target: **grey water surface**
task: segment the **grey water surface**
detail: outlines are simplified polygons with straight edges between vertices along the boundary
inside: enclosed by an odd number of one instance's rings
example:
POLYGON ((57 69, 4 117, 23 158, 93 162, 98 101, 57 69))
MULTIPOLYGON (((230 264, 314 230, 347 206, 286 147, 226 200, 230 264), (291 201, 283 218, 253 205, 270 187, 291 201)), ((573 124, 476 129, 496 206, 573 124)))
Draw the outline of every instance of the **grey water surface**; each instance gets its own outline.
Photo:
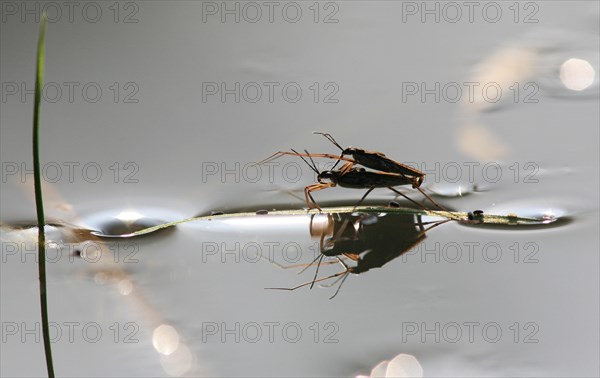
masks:
MULTIPOLYGON (((35 238, 35 212, 31 155, 31 129, 36 45, 40 12, 47 11, 46 80, 41 117, 41 148, 46 216, 57 225, 48 227, 48 297, 56 374, 63 376, 367 376, 375 366, 402 353, 415 357, 397 370, 381 368, 387 376, 598 376, 599 372, 599 26, 599 3, 590 1, 485 2, 467 3, 370 1, 301 2, 209 2, 175 1, 81 2, 70 8, 61 3, 3 2, 1 29, 1 182, 2 258, 1 270, 2 376, 40 376, 46 374, 41 334, 35 238), (295 286, 313 279, 316 267, 281 269, 278 265, 308 264, 319 254, 319 232, 310 232, 326 218, 259 216, 187 223, 140 237, 124 239, 102 238, 90 232, 118 234, 169 221, 218 212, 306 208, 303 189, 317 180, 310 168, 297 157, 284 156, 260 167, 254 163, 290 148, 337 155, 340 149, 312 131, 330 132, 342 147, 353 146, 382 152, 427 174, 423 188, 449 210, 559 218, 559 222, 533 227, 479 227, 450 222, 429 230, 417 246, 379 268, 348 277, 334 300, 336 285, 284 291, 264 288, 295 286)), ((332 188, 312 193, 319 204, 355 205, 365 191, 332 188)), ((378 188, 369 197, 370 203, 411 205, 390 191, 378 188)), ((341 271, 340 263, 322 265, 319 278, 341 271)), ((431 207, 416 190, 402 186, 401 191, 431 207)), ((317 159, 319 170, 331 168, 333 160, 317 159)), ((391 251, 400 247, 391 233, 388 244, 391 251)))

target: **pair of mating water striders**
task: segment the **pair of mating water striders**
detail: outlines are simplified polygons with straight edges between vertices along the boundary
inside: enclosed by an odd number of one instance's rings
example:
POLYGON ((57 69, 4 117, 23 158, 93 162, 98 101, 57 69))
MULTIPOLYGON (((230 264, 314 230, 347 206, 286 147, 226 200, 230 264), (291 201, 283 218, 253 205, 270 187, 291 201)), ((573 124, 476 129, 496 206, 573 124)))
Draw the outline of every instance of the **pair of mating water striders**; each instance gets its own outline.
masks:
POLYGON ((329 154, 312 154, 305 150, 303 155, 292 149, 291 152, 279 151, 259 163, 264 163, 285 155, 300 156, 317 175, 318 183, 306 186, 304 190, 306 203, 310 209, 315 208, 321 210, 311 193, 315 191, 337 186, 359 189, 368 189, 355 207, 359 206, 374 188, 386 188, 416 204, 420 209, 424 207, 392 187, 404 185, 411 185, 420 192, 439 209, 446 210, 423 191, 420 187, 424 180, 425 173, 388 158, 385 154, 353 147, 342 148, 330 134, 318 132, 313 132, 325 137, 341 150, 340 156, 329 154), (312 157, 336 159, 337 161, 331 169, 320 173, 312 157), (333 170, 342 161, 346 162, 337 170, 333 170), (355 165, 361 165, 374 171, 369 171, 355 165), (310 164, 305 158, 310 158, 310 164))

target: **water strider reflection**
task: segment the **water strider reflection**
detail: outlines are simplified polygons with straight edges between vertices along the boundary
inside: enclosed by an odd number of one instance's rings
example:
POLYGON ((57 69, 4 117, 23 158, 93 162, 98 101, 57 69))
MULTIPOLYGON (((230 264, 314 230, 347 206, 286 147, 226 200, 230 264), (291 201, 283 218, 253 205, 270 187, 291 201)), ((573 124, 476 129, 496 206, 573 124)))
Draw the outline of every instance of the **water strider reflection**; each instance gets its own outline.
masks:
MULTIPOLYGON (((280 246, 290 240, 299 246, 312 237, 317 247, 305 261, 310 272, 305 272, 306 287, 316 282, 329 285, 332 296, 337 295, 350 273, 358 275, 383 266, 411 251, 419 253, 427 236, 436 239, 441 235, 431 229, 449 221, 443 214, 462 224, 471 224, 473 229, 490 222, 506 221, 505 228, 530 230, 530 223, 537 220, 538 227, 549 227, 541 218, 521 218, 511 215, 512 210, 525 216, 525 207, 520 204, 494 209, 509 214, 501 218, 474 210, 469 213, 445 212, 406 208, 393 201, 386 207, 332 208, 323 211, 277 210, 262 212, 215 214, 189 220, 179 233, 173 225, 159 233, 141 232, 142 238, 117 238, 74 225, 58 222, 47 229, 48 241, 57 244, 48 250, 53 277, 62 276, 81 287, 82 303, 92 303, 96 297, 86 297, 90 291, 100 286, 117 295, 114 302, 131 306, 136 325, 141 331, 139 340, 154 347, 152 356, 166 373, 174 376, 190 374, 204 368, 205 356, 197 351, 200 344, 185 322, 178 320, 178 310, 167 306, 164 298, 176 291, 181 298, 189 298, 197 294, 197 287, 210 286, 211 292, 225 285, 227 280, 223 273, 234 267, 230 264, 223 270, 216 269, 215 260, 206 261, 209 249, 201 249, 202 256, 198 253, 198 244, 218 246, 222 259, 233 250, 243 255, 244 247, 238 245, 258 246, 258 253, 264 252, 262 241, 280 246), (180 276, 180 281, 167 280, 168 274, 180 276), (311 264, 315 250, 319 255, 311 264), (320 273, 315 270, 319 267, 323 268, 320 273), (55 262, 55 256, 63 256, 55 262)), ((35 251, 33 246, 21 247, 20 239, 27 237, 31 244, 35 242, 36 227, 31 224, 22 226, 4 224, 1 228, 7 260, 20 262, 22 251, 35 251)), ((257 295, 251 300, 262 301, 267 298, 262 288, 273 283, 270 279, 260 283, 252 283, 257 270, 244 269, 244 279, 257 295)), ((186 302, 180 317, 204 304, 208 293, 200 300, 186 302)), ((161 218, 161 213, 137 210, 150 219, 161 218)), ((104 223, 99 215, 96 224, 103 225, 115 217, 105 212, 104 223)), ((562 218, 564 214, 554 209, 542 213, 562 218)), ((289 295, 287 300, 298 301, 298 295, 289 295)), ((289 286, 293 276, 284 278, 285 285, 289 286)), ((125 325, 131 318, 116 318, 125 325)), ((132 219, 120 213, 119 219, 132 219)), ((407 269, 399 265, 388 269, 407 269)), ((470 232, 468 228, 462 228, 462 232, 470 232)))
POLYGON ((274 288, 276 289, 293 290, 307 286, 313 287, 316 282, 321 282, 336 278, 329 286, 334 286, 339 280, 339 285, 335 292, 330 298, 334 298, 339 292, 345 280, 350 273, 358 275, 375 268, 379 268, 412 249, 425 240, 427 232, 433 228, 450 221, 450 219, 435 220, 427 221, 428 217, 415 213, 411 214, 346 212, 346 213, 312 214, 309 228, 311 236, 319 239, 319 247, 320 255, 311 263, 305 266, 304 270, 312 266, 317 266, 313 280, 291 288, 274 288), (344 270, 328 276, 318 278, 319 267, 323 264, 339 263, 344 270), (323 262, 325 258, 332 258, 327 261, 323 262))

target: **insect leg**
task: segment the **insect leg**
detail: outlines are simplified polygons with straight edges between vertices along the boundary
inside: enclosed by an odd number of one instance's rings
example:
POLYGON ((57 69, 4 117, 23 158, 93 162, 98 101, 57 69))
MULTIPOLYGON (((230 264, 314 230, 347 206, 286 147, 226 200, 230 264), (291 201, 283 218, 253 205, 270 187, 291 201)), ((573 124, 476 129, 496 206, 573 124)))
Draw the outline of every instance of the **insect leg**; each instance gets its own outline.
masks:
MULTIPOLYGON (((349 222, 349 218, 346 218, 343 223, 342 225, 333 237, 333 240, 338 240, 339 238, 343 233, 347 227, 349 222)), ((356 209, 365 199, 365 198, 376 188, 372 187, 367 190, 367 191, 353 208, 351 212, 352 214, 356 209)))
POLYGON ((321 209, 312 196, 311 192, 320 190, 328 188, 333 186, 336 184, 330 183, 327 184, 323 183, 320 183, 311 185, 305 187, 305 198, 309 209, 316 208, 320 211, 321 209))
POLYGON ((318 272, 320 267, 320 265, 324 257, 324 256, 322 253, 318 258, 319 261, 318 262, 317 267, 313 281, 310 287, 310 289, 312 289, 316 280, 318 276, 318 272))
POLYGON ((421 204, 415 201, 409 197, 397 190, 392 187, 388 187, 388 189, 401 196, 408 200, 423 210, 429 210, 421 204))
POLYGON ((292 155, 296 156, 296 153, 284 151, 280 151, 273 154, 259 162, 256 164, 263 164, 269 162, 278 158, 284 155, 292 155))
POLYGON ((340 283, 335 293, 329 298, 330 300, 334 298, 339 292, 342 286, 349 275, 350 271, 349 269, 345 271, 340 283))
MULTIPOLYGON (((314 281, 309 281, 291 288, 279 288, 275 287, 271 288, 266 288, 264 289, 275 290, 286 290, 290 291, 295 290, 299 288, 313 284, 313 282, 314 281)), ((342 271, 344 272, 339 272, 329 276, 318 279, 314 282, 320 282, 333 278, 338 277, 341 275, 346 273, 346 271, 342 271)))
POLYGON ((419 187, 416 187, 416 189, 432 203, 439 209, 444 211, 448 211, 447 209, 440 205, 435 201, 428 195, 419 187))
POLYGON ((280 151, 273 154, 259 162, 256 164, 263 164, 269 162, 278 158, 284 155, 300 156, 307 157, 329 158, 329 159, 342 160, 355 163, 356 162, 352 159, 331 154, 318 154, 314 153, 308 154, 303 154, 295 152, 284 151, 280 151))

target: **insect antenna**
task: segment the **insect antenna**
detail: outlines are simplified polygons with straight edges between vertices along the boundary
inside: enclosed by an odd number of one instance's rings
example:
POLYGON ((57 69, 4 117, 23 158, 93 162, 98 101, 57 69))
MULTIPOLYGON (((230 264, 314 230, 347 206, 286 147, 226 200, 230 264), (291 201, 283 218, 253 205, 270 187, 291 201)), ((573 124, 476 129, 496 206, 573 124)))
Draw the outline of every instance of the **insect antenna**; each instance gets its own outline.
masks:
MULTIPOLYGON (((312 157, 309 156, 312 163, 312 166, 303 156, 293 149, 290 150, 292 151, 304 161, 318 176, 320 172, 319 172, 316 166, 316 165, 313 160, 312 157)), ((309 153, 305 150, 305 151, 307 154, 309 153)))
POLYGON ((319 132, 313 132, 313 134, 323 135, 326 138, 336 146, 342 151, 344 151, 344 147, 343 149, 335 140, 331 135, 331 134, 319 132))
POLYGON ((341 160, 341 159, 344 155, 344 148, 341 147, 332 136, 331 134, 319 132, 313 132, 313 134, 323 135, 326 138, 341 150, 342 152, 339 159, 336 162, 331 169, 333 170, 341 160))
POLYGON ((317 166, 312 157, 310 153, 305 149, 304 150, 304 151, 309 158, 314 168, 314 171, 318 173, 317 174, 319 173, 318 170, 317 166))

